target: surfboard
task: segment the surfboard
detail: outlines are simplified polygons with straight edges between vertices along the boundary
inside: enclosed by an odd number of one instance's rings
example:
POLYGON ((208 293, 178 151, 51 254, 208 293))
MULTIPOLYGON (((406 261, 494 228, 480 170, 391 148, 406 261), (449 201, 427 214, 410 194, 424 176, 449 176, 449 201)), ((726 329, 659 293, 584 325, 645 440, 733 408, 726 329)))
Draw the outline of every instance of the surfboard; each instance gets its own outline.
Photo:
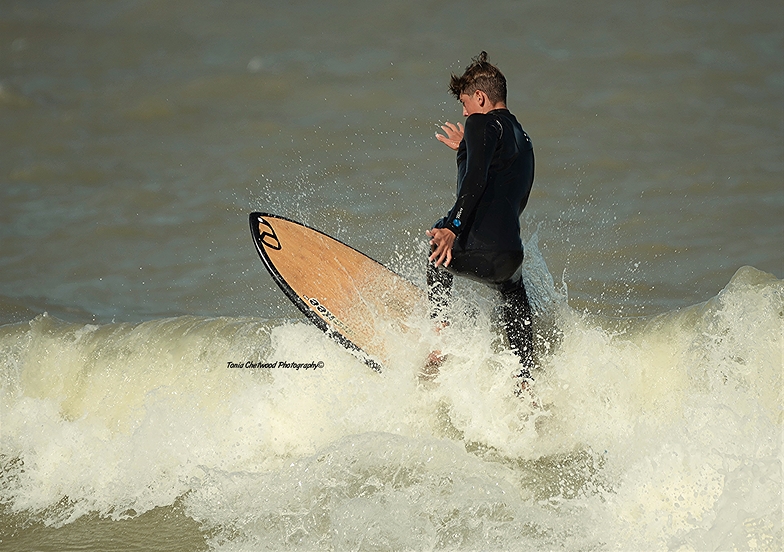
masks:
POLYGON ((380 372, 392 353, 389 336, 395 333, 404 334, 413 330, 410 322, 415 315, 428 307, 426 293, 411 282, 363 253, 322 232, 288 218, 254 211, 249 218, 252 238, 263 263, 278 286, 309 320, 373 369, 380 372))

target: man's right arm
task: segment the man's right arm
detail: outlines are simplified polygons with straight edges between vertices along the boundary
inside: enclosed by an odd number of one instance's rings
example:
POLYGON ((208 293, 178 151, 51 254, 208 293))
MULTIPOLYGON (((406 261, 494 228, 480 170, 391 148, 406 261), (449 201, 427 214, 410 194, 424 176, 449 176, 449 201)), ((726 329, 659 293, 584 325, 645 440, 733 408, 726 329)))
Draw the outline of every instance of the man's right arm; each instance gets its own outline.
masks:
POLYGON ((457 235, 463 230, 465 221, 470 220, 486 187, 489 168, 497 145, 503 131, 498 121, 491 116, 480 114, 473 114, 467 119, 463 139, 465 143, 466 151, 465 170, 458 187, 458 196, 456 202, 444 222, 443 228, 451 230, 457 235))

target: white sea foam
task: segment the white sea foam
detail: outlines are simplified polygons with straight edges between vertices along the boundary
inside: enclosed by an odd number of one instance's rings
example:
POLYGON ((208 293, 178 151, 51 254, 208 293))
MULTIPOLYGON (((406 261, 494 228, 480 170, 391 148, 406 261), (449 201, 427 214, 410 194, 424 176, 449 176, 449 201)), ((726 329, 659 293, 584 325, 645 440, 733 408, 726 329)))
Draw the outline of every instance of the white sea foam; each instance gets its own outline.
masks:
POLYGON ((425 332, 419 342, 400 350, 380 376, 306 322, 184 317, 127 325, 84 326, 46 316, 0 329, 3 381, 1 393, 2 501, 10 511, 31 514, 53 525, 66 524, 91 511, 120 520, 182 499, 186 512, 208 528, 214 546, 227 549, 414 548, 538 548, 679 549, 771 549, 781 543, 781 465, 782 281, 745 267, 718 296, 706 303, 649 319, 615 320, 578 314, 561 301, 550 315, 561 331, 560 340, 544 358, 529 400, 514 397, 511 375, 515 362, 493 324, 486 298, 476 295, 475 310, 440 336, 425 332), (429 348, 438 345, 449 355, 435 382, 421 382, 416 375, 429 348), (229 368, 245 362, 325 363, 312 370, 229 368))

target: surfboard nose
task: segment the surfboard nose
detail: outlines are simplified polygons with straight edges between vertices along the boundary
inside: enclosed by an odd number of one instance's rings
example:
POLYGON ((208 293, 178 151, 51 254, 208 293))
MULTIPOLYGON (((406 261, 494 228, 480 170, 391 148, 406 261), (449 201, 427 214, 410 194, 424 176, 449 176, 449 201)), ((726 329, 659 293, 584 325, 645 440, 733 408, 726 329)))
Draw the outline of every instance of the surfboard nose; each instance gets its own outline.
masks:
POLYGON ((381 365, 388 361, 390 353, 386 340, 390 328, 405 332, 408 327, 406 323, 420 305, 426 307, 426 295, 421 289, 373 259, 329 235, 298 222, 272 214, 253 212, 250 216, 251 234, 262 261, 272 277, 287 297, 319 328, 351 351, 373 369, 380 371, 381 365))

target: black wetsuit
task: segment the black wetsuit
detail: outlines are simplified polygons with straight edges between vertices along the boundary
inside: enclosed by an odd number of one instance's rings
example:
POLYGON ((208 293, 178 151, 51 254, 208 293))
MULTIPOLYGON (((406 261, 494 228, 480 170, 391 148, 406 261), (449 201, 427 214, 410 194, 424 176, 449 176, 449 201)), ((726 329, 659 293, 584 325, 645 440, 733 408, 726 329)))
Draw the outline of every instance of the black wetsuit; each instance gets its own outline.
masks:
POLYGON ((457 153, 458 180, 457 185, 457 201, 447 215, 436 223, 433 227, 449 229, 456 234, 450 266, 446 270, 438 270, 430 263, 428 273, 428 281, 435 317, 439 316, 447 300, 452 283, 452 273, 478 280, 499 290, 504 298, 503 313, 504 325, 512 348, 524 364, 521 376, 529 376, 528 370, 533 364, 532 327, 531 312, 520 272, 523 259, 523 245, 521 240, 519 219, 527 203, 534 177, 534 155, 531 140, 513 115, 506 109, 498 109, 485 114, 472 114, 466 120, 463 139, 459 145, 457 153))

